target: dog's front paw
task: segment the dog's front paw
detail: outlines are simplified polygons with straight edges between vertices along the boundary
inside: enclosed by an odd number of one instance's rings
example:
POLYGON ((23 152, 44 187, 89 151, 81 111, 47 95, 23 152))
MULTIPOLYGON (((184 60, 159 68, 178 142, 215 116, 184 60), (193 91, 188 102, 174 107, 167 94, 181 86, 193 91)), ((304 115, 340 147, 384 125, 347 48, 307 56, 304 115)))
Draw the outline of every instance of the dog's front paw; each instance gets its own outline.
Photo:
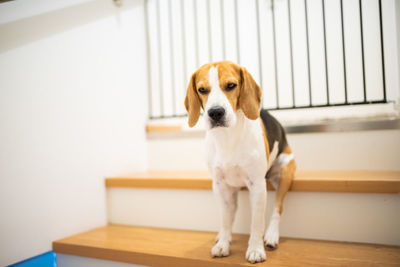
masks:
POLYGON ((249 246, 246 253, 246 259, 251 263, 255 263, 262 262, 266 260, 266 254, 263 246, 261 245, 262 246, 258 246, 252 247, 254 246, 249 246))
POLYGON ((270 226, 267 230, 264 237, 264 241, 265 245, 268 250, 274 250, 278 247, 279 239, 279 231, 276 227, 272 227, 270 226))
POLYGON ((214 246, 211 251, 211 253, 212 257, 224 257, 229 255, 229 240, 219 240, 214 246))

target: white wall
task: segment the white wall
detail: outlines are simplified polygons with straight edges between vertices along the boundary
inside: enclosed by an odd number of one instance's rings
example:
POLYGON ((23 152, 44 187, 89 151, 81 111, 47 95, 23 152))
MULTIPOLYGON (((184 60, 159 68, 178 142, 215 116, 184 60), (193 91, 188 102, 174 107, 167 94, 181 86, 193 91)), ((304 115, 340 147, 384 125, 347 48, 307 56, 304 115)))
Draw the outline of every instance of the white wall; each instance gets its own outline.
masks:
MULTIPOLYGON (((393 8, 393 12, 396 14, 395 18, 396 22, 396 26, 397 34, 396 33, 397 39, 396 41, 397 51, 399 51, 400 51, 400 2, 396 0, 395 4, 395 8, 393 8)), ((400 71, 400 67, 397 68, 398 76, 398 80, 400 80, 400 71)), ((398 52, 397 55, 397 61, 400 62, 400 53, 398 52)), ((400 87, 399 85, 398 91, 399 89, 398 98, 400 98, 400 87)), ((397 101, 399 102, 400 100, 398 99, 397 101)), ((398 83, 400 84, 400 81, 398 83)))
POLYGON ((143 2, 139 0, 124 0, 122 9, 115 7, 111 0, 79 1, 56 1, 45 0, 35 1, 34 7, 26 0, 0 4, 0 88, 0 266, 4 266, 50 250, 52 241, 106 223, 104 177, 145 169, 147 165, 144 126, 147 107, 146 94, 145 51, 143 21, 143 2))

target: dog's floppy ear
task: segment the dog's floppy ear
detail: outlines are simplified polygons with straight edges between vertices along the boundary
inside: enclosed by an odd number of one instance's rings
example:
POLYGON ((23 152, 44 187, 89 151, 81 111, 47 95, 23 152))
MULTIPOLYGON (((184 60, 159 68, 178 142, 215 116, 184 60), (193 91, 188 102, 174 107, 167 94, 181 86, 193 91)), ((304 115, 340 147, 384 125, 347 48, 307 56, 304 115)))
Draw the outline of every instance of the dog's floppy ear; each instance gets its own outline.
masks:
POLYGON ((258 118, 260 114, 260 109, 262 92, 260 88, 255 81, 249 72, 242 66, 240 71, 241 79, 241 85, 239 99, 239 106, 242 110, 247 118, 254 120, 258 118))
POLYGON ((199 118, 200 114, 200 100, 197 91, 195 83, 196 75, 196 71, 191 77, 187 90, 184 105, 185 103, 185 107, 188 112, 188 123, 190 127, 191 127, 195 126, 199 118))

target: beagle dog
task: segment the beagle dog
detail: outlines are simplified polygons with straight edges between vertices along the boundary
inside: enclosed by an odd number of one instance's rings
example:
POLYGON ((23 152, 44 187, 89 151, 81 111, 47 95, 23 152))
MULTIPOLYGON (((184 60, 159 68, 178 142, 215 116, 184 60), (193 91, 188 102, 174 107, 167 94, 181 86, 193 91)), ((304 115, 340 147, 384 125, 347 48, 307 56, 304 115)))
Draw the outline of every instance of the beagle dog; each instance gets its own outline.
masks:
POLYGON ((246 258, 251 263, 261 262, 266 260, 264 245, 269 249, 277 248, 279 237, 279 223, 282 212, 283 200, 290 187, 293 180, 296 168, 293 154, 287 142, 284 130, 277 120, 265 110, 260 111, 262 91, 248 71, 243 67, 228 61, 224 61, 203 65, 192 76, 186 93, 185 106, 188 112, 188 123, 191 128, 198 122, 201 108, 204 112, 204 117, 206 128, 206 146, 208 167, 213 181, 213 190, 219 199, 221 211, 221 226, 214 246, 211 250, 211 256, 216 257, 228 256, 231 239, 232 226, 237 206, 238 191, 243 187, 247 187, 249 191, 251 207, 251 229, 246 258), (267 195, 267 179, 276 190, 275 206, 266 232, 265 223, 267 195))

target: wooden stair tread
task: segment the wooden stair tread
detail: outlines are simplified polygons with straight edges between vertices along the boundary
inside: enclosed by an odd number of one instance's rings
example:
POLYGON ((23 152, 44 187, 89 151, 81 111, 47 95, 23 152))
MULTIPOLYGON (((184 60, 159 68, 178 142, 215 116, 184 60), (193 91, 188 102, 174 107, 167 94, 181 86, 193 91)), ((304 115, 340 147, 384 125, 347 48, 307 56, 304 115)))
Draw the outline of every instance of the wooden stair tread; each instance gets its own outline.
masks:
MULTIPOLYGON (((290 191, 319 192, 341 192, 364 193, 400 193, 400 171, 298 171, 290 191)), ((106 187, 124 187, 147 188, 185 189, 212 190, 212 184, 211 177, 207 171, 151 171, 124 176, 106 178, 106 187)))
MULTIPOLYGON (((234 234, 231 246, 231 256, 222 258, 212 258, 210 254, 211 247, 213 246, 216 233, 199 231, 179 230, 132 226, 109 225, 53 242, 53 250, 58 253, 108 260, 153 266, 254 266, 245 260, 248 235, 234 234)), ((400 266, 400 247, 366 244, 310 240, 287 238, 282 238, 279 247, 276 251, 267 251, 267 261, 256 266, 400 266)))

